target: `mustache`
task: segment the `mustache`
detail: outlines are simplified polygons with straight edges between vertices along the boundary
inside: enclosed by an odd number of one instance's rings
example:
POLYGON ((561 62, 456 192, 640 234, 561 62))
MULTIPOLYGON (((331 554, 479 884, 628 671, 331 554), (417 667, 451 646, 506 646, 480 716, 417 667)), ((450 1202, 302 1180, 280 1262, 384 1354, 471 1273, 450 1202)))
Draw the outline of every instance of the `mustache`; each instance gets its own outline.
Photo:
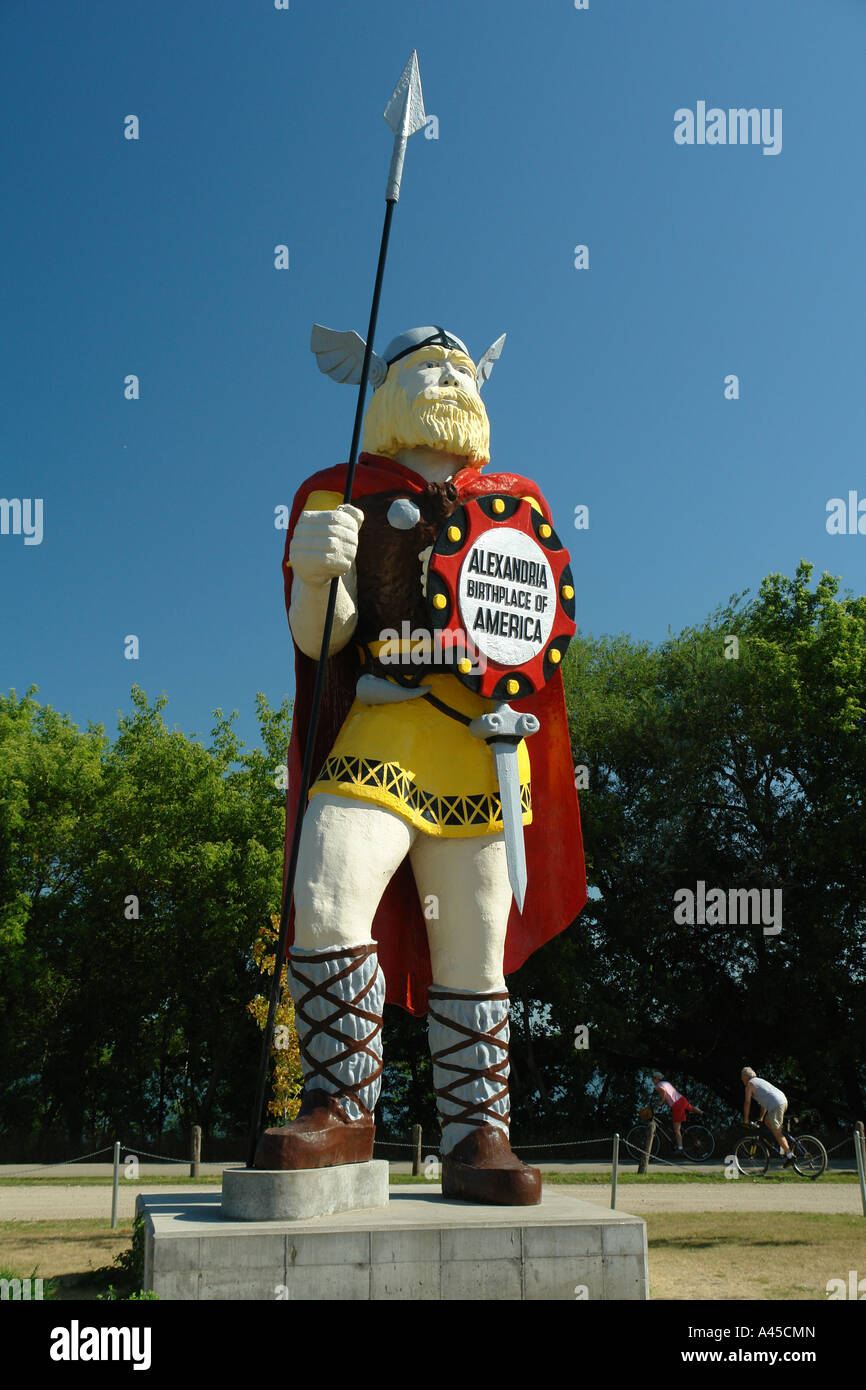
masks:
POLYGON ((483 406, 479 397, 458 386, 450 387, 427 387, 413 404, 415 409, 422 411, 429 405, 437 405, 450 406, 462 409, 478 417, 483 417, 483 406))

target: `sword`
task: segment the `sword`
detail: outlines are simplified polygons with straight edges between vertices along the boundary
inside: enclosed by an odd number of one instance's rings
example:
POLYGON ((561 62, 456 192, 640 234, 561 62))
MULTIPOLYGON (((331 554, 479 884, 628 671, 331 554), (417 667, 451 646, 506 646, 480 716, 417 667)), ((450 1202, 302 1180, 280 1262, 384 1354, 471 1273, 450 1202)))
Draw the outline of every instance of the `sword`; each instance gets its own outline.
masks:
POLYGON ((473 720, 469 726, 470 733, 486 741, 492 752, 499 786, 509 881, 518 910, 522 913, 526 890, 527 878, 522 811, 518 767, 517 746, 522 739, 538 732, 541 723, 533 714, 515 712, 507 703, 501 703, 496 709, 473 720))

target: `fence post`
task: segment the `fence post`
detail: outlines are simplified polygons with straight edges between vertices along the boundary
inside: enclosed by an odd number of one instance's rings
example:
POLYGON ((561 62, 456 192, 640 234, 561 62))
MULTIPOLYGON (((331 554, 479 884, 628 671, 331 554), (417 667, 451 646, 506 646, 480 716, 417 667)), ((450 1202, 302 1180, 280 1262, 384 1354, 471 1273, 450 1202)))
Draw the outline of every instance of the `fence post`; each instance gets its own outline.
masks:
POLYGON ((192 1128, 191 1151, 190 1176, 196 1178, 200 1176, 201 1142, 202 1131, 200 1125, 194 1125, 192 1128))
POLYGON ((114 1156, 113 1179, 112 1202, 111 1228, 115 1229, 117 1225, 118 1201, 120 1157, 120 1142, 115 1140, 114 1147, 114 1156))
POLYGON ((418 1123, 412 1126, 412 1144, 413 1148, 412 1169, 412 1175, 417 1176, 421 1174, 422 1156, 422 1128, 418 1123))
POLYGON ((656 1127, 656 1119, 654 1114, 647 1126, 645 1150, 641 1154, 638 1169, 638 1174, 645 1174, 647 1171, 655 1135, 656 1127))
POLYGON ((611 1203, 611 1209, 616 1210, 616 1205, 618 1168, 619 1143, 620 1139, 619 1133, 615 1133, 613 1137, 612 1178, 611 1203))
POLYGON ((854 1141, 863 1210, 864 1217, 866 1217, 866 1134, 864 1134, 864 1123, 861 1121, 856 1123, 854 1131, 854 1141))

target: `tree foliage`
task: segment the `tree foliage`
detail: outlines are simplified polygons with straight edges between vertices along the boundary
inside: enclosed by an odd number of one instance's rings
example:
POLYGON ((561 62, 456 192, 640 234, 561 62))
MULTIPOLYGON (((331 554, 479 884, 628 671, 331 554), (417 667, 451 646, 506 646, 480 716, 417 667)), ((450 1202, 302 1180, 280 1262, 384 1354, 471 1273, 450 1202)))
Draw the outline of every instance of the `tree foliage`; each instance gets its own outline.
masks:
POLYGON ((0 1070, 4 1134, 48 1134, 74 1147, 104 1134, 144 1134, 157 1143, 165 1132, 200 1124, 207 1133, 235 1127, 249 1097, 258 1039, 244 1008, 254 992, 257 972, 250 952, 258 930, 280 903, 284 801, 275 776, 288 737, 288 705, 272 711, 262 695, 256 698, 264 747, 247 751, 219 709, 208 746, 165 725, 165 698, 152 702, 134 686, 131 713, 122 717, 113 743, 100 727, 82 731, 34 699, 34 692, 0 698, 0 945, 3 983, 0 1070))
MULTIPOLYGON (((657 647, 625 637, 576 637, 564 665, 574 764, 588 770, 581 805, 591 899, 578 919, 512 976, 512 1103, 516 1139, 558 1142, 625 1127, 658 1066, 719 1121, 741 1106, 740 1068, 749 1063, 829 1125, 862 1117, 866 1084, 866 818, 866 598, 840 595, 837 581, 802 562, 791 579, 778 574, 657 647), (765 936, 761 925, 687 925, 674 920, 675 893, 710 888, 782 890, 782 932, 765 936), (578 1024, 588 1028, 588 1047, 575 1046, 578 1024)), ((282 873, 285 785, 277 774, 288 739, 289 710, 257 698, 262 747, 247 750, 219 709, 208 744, 165 726, 164 704, 136 688, 113 741, 96 725, 83 730, 28 694, 0 696, 0 1141, 17 1160, 30 1136, 59 1153, 138 1134, 157 1144, 199 1122, 208 1135, 246 1135, 266 1000, 260 977, 271 970, 282 873)), ((385 1086, 377 1117, 379 1137, 405 1141, 414 1121, 436 1139, 431 1070, 424 1023, 389 1007, 385 1020, 385 1086)), ((277 1087, 269 1113, 282 1121, 298 1109, 299 1070, 289 995, 284 992, 278 1023, 289 1030, 274 1055, 277 1087)), ((550 871, 569 873, 567 856, 550 871)))
POLYGON ((589 788, 581 797, 591 899, 577 923, 535 958, 516 980, 516 990, 552 1005, 551 1071, 578 1113, 586 1090, 597 1093, 596 1115, 611 1124, 633 1105, 651 1067, 669 1072, 719 1113, 741 1104, 740 1068, 747 1063, 782 1086, 797 1107, 815 1109, 827 1121, 862 1115, 864 1101, 866 844, 863 798, 866 770, 866 598, 838 597, 838 582, 826 574, 811 588, 811 566, 802 561, 793 578, 771 574, 751 602, 734 598, 699 628, 688 629, 655 649, 626 638, 578 639, 570 649, 565 676, 575 763, 589 768, 589 788), (674 893, 701 881, 709 887, 782 889, 782 933, 765 937, 761 926, 680 926, 673 920, 674 893), (591 1050, 565 1059, 576 1022, 591 1024, 591 1050))

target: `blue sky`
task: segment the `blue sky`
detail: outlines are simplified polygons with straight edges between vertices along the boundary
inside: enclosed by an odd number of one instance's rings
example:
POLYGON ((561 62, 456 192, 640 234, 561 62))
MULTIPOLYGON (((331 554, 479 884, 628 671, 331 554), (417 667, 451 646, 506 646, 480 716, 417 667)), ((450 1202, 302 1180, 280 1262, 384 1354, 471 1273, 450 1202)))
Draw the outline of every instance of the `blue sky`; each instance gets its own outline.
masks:
POLYGON ((276 701, 291 690, 291 651, 281 594, 282 537, 272 519, 307 474, 347 456, 355 393, 320 376, 307 346, 312 322, 365 331, 392 139, 380 113, 413 46, 418 49, 427 110, 438 118, 438 138, 413 137, 394 224, 376 347, 415 323, 442 322, 479 354, 504 330, 509 338, 485 394, 493 428, 493 468, 537 479, 572 552, 581 629, 660 641, 774 570, 791 574, 802 555, 863 592, 866 535, 827 535, 827 500, 866 489, 862 447, 866 426, 862 152, 866 7, 851 0, 670 4, 496 0, 451 7, 408 0, 295 0, 282 12, 268 0, 92 0, 48 7, 7 0, 0 4, 3 300, 0 497, 44 499, 42 544, 0 534, 0 691, 37 684, 44 702, 113 729, 133 682, 169 697, 168 718, 190 732, 210 730, 212 708, 239 709, 242 735, 255 741, 254 692, 276 701), (698 105, 782 109, 782 152, 767 156, 758 145, 676 145, 673 113, 698 105), (140 400, 124 400, 126 374, 140 376, 140 400), (140 660, 123 659, 126 634, 139 636, 140 660), (589 530, 573 530, 576 505, 590 506, 589 530), (290 269, 274 269, 274 246, 289 245, 290 269), (589 270, 574 269, 575 245, 589 246, 589 270), (139 116, 140 139, 124 139, 126 115, 139 116), (727 374, 739 376, 740 399, 724 399, 727 374))

